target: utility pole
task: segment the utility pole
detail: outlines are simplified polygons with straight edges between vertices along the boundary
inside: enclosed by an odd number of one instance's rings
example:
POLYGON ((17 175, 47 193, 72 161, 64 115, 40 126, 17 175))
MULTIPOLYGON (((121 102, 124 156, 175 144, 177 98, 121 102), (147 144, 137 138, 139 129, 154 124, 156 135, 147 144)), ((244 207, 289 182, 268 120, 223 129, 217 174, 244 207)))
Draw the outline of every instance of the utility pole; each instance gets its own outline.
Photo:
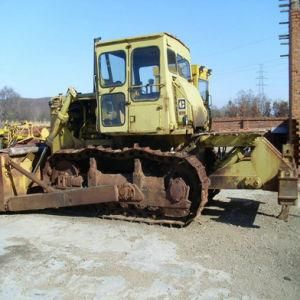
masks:
POLYGON ((288 46, 288 54, 281 55, 281 57, 288 57, 289 61, 289 143, 294 144, 294 154, 296 163, 298 167, 298 176, 300 169, 299 143, 300 135, 300 0, 279 0, 280 2, 279 6, 282 13, 288 13, 288 21, 280 22, 281 25, 288 25, 288 34, 283 34, 279 35, 279 39, 283 42, 280 44, 288 46))

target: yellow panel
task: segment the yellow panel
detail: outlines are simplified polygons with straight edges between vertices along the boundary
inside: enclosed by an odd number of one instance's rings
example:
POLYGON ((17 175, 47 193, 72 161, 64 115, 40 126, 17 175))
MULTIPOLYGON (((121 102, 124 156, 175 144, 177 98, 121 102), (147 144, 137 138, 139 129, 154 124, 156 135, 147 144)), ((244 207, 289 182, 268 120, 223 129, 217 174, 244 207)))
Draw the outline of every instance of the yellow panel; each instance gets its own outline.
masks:
POLYGON ((152 133, 157 132, 161 125, 160 120, 160 111, 161 113, 160 105, 157 102, 153 103, 139 103, 129 108, 129 132, 134 133, 134 132, 147 133, 152 133))

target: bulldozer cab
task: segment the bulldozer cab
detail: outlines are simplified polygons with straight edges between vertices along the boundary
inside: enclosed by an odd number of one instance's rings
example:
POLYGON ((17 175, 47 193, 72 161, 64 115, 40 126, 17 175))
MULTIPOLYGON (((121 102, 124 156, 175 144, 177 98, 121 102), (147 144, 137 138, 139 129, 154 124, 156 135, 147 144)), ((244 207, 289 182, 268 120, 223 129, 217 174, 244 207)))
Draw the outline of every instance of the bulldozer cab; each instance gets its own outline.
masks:
MULTIPOLYGON (((198 97, 198 107, 191 102, 196 100, 189 90, 194 88, 192 81, 189 50, 182 42, 170 35, 164 33, 160 34, 106 42, 96 41, 95 46, 96 71, 95 80, 97 96, 97 130, 102 133, 117 134, 162 134, 181 133, 189 126, 191 134, 194 120, 193 109, 198 109, 202 98, 198 97)), ((206 116, 202 114, 200 122, 204 122, 206 116)))

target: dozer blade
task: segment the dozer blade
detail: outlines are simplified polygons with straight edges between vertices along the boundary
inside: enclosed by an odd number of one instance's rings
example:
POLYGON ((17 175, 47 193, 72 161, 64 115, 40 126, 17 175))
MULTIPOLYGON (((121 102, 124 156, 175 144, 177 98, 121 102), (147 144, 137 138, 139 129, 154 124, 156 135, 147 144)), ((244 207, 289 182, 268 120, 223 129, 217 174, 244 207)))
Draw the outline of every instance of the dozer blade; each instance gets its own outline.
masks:
POLYGON ((119 186, 116 185, 112 186, 100 186, 85 188, 79 188, 68 190, 51 192, 49 193, 42 193, 26 195, 11 197, 6 199, 4 207, 5 211, 17 211, 36 210, 50 208, 54 208, 92 204, 119 202, 129 201, 132 202, 143 200, 143 196, 139 192, 137 187, 133 185, 129 186, 119 186), (128 195, 128 198, 124 198, 124 193, 128 195))
POLYGON ((75 187, 64 189, 56 189, 50 186, 37 175, 31 172, 33 158, 29 159, 29 156, 12 158, 3 152, 0 156, 0 212, 11 211, 17 211, 36 210, 48 208, 55 208, 71 206, 76 206, 92 204, 119 202, 129 202, 133 203, 141 201, 145 198, 139 188, 134 184, 129 183, 117 184, 110 184, 80 188, 75 187), (33 181, 36 187, 38 187, 45 192, 28 194, 28 188, 33 181))

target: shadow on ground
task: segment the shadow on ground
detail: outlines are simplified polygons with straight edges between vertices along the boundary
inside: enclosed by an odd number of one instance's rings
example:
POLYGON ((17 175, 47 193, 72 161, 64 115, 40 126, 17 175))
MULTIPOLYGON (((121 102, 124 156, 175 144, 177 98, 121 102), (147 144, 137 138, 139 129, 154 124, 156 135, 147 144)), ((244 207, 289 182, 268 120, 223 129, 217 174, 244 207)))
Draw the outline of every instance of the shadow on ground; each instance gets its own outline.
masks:
MULTIPOLYGON (((267 214, 262 212, 258 212, 260 204, 265 204, 262 202, 250 199, 241 198, 229 197, 230 201, 210 200, 206 206, 202 213, 204 216, 208 216, 210 219, 214 221, 237 226, 249 228, 260 228, 260 226, 254 224, 256 215, 263 215, 272 218, 276 218, 276 215, 267 214)), ((74 207, 68 207, 56 209, 47 209, 39 211, 32 211, 35 213, 65 216, 72 217, 76 216, 83 217, 101 217, 103 210, 97 205, 86 205, 88 206, 74 207)), ((29 212, 22 212, 18 214, 25 214, 29 212)))
MULTIPOLYGON (((248 199, 229 197, 230 201, 228 202, 217 200, 210 200, 203 212, 203 215, 211 216, 211 219, 215 221, 238 226, 252 228, 259 228, 261 227, 254 224, 255 220, 257 214, 261 214, 258 211, 260 204, 263 204, 263 202, 248 199)), ((271 215, 270 215, 270 217, 276 217, 271 215)))
MULTIPOLYGON (((253 228, 260 228, 260 226, 254 224, 255 220, 257 214, 262 214, 272 218, 277 216, 271 215, 267 215, 258 211, 260 204, 264 204, 264 202, 256 201, 251 199, 239 198, 231 197, 229 202, 226 201, 214 200, 209 201, 202 214, 206 216, 209 216, 211 220, 218 222, 244 227, 253 228)), ((48 209, 40 212, 42 213, 60 215, 68 216, 72 216, 95 217, 101 215, 101 212, 99 215, 99 207, 93 205, 82 207, 72 207, 56 209, 48 209)))

